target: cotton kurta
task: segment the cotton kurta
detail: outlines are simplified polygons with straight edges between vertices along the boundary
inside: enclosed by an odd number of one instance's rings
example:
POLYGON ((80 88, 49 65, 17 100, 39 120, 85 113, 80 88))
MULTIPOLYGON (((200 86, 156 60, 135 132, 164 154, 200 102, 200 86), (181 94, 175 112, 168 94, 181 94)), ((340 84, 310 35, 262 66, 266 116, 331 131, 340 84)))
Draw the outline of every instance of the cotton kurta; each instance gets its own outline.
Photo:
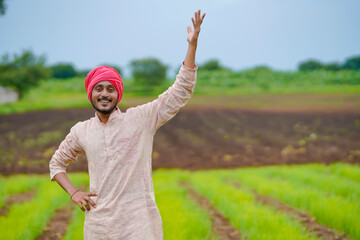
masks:
POLYGON ((86 121, 77 123, 70 131, 53 156, 50 162, 50 176, 52 181, 57 173, 66 172, 66 168, 70 162, 76 161, 77 156, 84 152, 87 157, 91 192, 97 192, 98 196, 92 198, 98 206, 85 212, 84 239, 88 240, 111 239, 129 239, 140 240, 163 239, 162 221, 155 200, 152 179, 152 152, 154 135, 157 129, 173 117, 186 103, 192 95, 196 80, 197 66, 193 70, 182 65, 173 85, 155 100, 146 104, 131 108, 124 112, 117 109, 111 114, 106 125, 96 116, 86 121))

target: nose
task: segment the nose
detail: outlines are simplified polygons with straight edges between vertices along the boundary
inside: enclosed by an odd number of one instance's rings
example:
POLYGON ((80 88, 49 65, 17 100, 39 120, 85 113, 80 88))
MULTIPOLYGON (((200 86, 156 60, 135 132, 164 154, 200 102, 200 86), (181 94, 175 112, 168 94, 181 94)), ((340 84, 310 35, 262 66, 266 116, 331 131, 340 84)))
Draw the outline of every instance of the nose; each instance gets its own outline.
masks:
POLYGON ((104 89, 101 93, 101 96, 105 97, 109 97, 110 96, 108 91, 106 90, 108 89, 104 89))

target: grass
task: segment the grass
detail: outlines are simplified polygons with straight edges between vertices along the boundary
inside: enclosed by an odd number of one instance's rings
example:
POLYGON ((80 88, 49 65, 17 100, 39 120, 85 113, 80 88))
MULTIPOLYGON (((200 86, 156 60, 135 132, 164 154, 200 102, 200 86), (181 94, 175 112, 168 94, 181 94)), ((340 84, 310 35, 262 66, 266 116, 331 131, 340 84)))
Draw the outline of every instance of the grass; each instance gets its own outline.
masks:
POLYGON ((301 93, 308 92, 317 93, 352 92, 352 93, 360 91, 360 72, 354 71, 338 71, 336 72, 323 70, 303 72, 289 72, 273 71, 269 69, 260 68, 234 72, 229 70, 209 71, 198 70, 198 81, 197 86, 199 91, 205 93, 224 92, 236 92, 235 88, 242 92, 241 89, 245 89, 249 92, 262 92, 285 93, 301 93))
MULTIPOLYGON (((324 192, 330 195, 335 195, 343 198, 350 201, 358 202, 360 198, 360 183, 351 179, 346 178, 338 175, 329 173, 324 165, 316 164, 311 164, 309 165, 301 166, 297 168, 289 167, 291 166, 271 167, 267 168, 263 171, 266 177, 275 179, 288 181, 294 184, 299 185, 307 185, 316 190, 324 192), (323 171, 318 171, 321 169, 323 171)), ((338 165, 338 167, 331 166, 332 169, 337 169, 340 167, 345 167, 345 164, 338 165)))
POLYGON ((83 239, 83 227, 85 218, 85 214, 83 213, 79 207, 75 207, 71 221, 69 224, 65 234, 62 239, 64 240, 83 239))
POLYGON ((336 175, 356 181, 359 183, 360 183, 360 168, 354 166, 350 164, 346 164, 338 163, 337 164, 333 164, 324 169, 328 174, 332 174, 336 175))
POLYGON ((10 195, 17 194, 29 191, 37 187, 39 183, 43 182, 44 180, 44 176, 34 175, 19 175, 8 177, 2 177, 0 174, 0 208, 2 208, 6 200, 10 195))

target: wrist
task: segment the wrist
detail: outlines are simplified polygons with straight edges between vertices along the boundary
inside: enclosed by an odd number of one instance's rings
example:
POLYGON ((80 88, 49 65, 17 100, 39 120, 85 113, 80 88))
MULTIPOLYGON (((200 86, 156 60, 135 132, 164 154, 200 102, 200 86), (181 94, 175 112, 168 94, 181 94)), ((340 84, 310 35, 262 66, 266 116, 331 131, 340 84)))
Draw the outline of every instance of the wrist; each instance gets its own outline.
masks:
POLYGON ((81 190, 74 188, 76 189, 73 189, 67 193, 70 195, 70 198, 74 197, 72 196, 76 194, 75 193, 79 192, 81 190))
POLYGON ((190 42, 189 41, 188 47, 191 48, 196 49, 197 47, 197 42, 192 43, 190 42))

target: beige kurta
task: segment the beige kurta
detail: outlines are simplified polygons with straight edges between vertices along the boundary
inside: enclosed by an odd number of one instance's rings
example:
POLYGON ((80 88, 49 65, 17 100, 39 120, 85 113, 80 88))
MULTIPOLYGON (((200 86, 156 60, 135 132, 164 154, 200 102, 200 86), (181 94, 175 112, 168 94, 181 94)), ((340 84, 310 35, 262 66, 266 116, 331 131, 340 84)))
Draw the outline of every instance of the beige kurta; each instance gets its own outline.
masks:
POLYGON ((155 100, 149 103, 129 109, 123 113, 118 109, 111 114, 107 123, 103 124, 96 115, 87 121, 77 123, 70 131, 50 161, 50 171, 51 179, 60 172, 65 172, 68 164, 76 160, 77 155, 83 152, 87 155, 90 180, 90 191, 99 193, 98 197, 92 197, 97 204, 97 208, 86 211, 84 227, 84 238, 88 240, 111 239, 117 240, 122 239, 146 240, 157 239, 163 239, 162 221, 155 200, 152 179, 152 151, 154 134, 159 127, 175 116, 179 109, 183 107, 192 94, 196 80, 196 74, 197 66, 193 69, 188 68, 183 65, 180 70, 173 85, 155 100))

